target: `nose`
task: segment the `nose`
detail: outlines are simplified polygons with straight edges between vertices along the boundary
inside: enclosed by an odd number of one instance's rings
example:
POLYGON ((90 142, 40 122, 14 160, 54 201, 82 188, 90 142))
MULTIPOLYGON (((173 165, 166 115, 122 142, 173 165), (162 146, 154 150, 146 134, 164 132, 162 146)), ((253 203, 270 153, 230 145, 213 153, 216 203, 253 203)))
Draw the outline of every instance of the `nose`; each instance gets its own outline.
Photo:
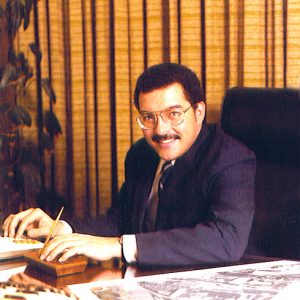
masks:
POLYGON ((162 115, 157 115, 157 123, 155 129, 156 134, 161 135, 162 135, 168 132, 171 128, 171 126, 165 122, 164 121, 161 116, 162 115))

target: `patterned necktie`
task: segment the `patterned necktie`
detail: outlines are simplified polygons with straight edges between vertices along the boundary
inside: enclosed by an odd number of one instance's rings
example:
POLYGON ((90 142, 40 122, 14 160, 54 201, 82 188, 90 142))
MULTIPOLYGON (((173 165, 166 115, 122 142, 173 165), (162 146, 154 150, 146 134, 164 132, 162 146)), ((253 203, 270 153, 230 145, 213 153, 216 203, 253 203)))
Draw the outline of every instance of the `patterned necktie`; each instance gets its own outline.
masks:
POLYGON ((157 210, 159 199, 160 196, 166 182, 167 177, 169 174, 171 170, 173 165, 171 161, 165 161, 161 168, 159 181, 156 187, 155 186, 156 189, 152 198, 148 205, 146 212, 144 225, 146 231, 153 231, 155 228, 155 223, 157 210))
POLYGON ((164 186, 166 182, 166 180, 173 166, 172 161, 165 161, 161 169, 161 176, 159 182, 158 189, 158 193, 160 193, 164 188, 164 186))

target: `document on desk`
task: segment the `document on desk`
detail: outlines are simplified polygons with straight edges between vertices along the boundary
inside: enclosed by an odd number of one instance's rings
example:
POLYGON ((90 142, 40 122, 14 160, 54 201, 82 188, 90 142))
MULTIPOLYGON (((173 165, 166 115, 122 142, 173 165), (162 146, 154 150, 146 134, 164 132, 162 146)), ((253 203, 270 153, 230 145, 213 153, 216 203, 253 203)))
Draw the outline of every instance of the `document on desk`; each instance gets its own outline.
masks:
POLYGON ((21 238, 17 239, 5 237, 0 237, 0 260, 5 259, 23 256, 24 253, 29 250, 38 249, 42 247, 43 247, 43 243, 39 241, 26 238, 21 238))
POLYGON ((145 300, 190 299, 197 299, 214 300, 212 299, 266 300, 270 299, 275 300, 290 300, 299 299, 300 291, 300 262, 294 261, 281 260, 277 261, 234 266, 201 270, 190 271, 148 276, 126 279, 94 282, 85 284, 70 285, 69 289, 81 299, 93 299, 97 300, 102 299, 141 299, 145 300))
POLYGON ((26 266, 25 264, 24 266, 16 267, 8 269, 2 270, 0 270, 0 282, 5 282, 9 280, 10 280, 11 277, 17 274, 25 272, 26 266))

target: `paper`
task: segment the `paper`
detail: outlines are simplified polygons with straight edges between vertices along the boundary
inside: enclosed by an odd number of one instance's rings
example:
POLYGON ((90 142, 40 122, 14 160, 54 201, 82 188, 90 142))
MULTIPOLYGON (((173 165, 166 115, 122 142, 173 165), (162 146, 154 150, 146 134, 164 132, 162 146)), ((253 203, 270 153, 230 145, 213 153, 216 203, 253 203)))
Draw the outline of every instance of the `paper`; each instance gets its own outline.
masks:
POLYGON ((106 299, 115 300, 129 299, 158 300, 179 299, 183 300, 188 299, 196 299, 213 300, 217 299, 254 300, 271 300, 288 299, 290 300, 299 299, 300 289, 300 262, 283 260, 285 261, 277 261, 210 269, 155 275, 128 279, 96 282, 84 284, 72 285, 68 287, 81 299, 106 299))
POLYGON ((3 259, 11 258, 21 256, 25 253, 23 252, 26 251, 34 249, 38 249, 42 247, 43 245, 44 244, 36 240, 34 240, 23 238, 16 239, 12 238, 4 237, 0 237, 0 260, 3 259))
POLYGON ((0 271, 0 282, 5 282, 7 281, 14 275, 24 272, 26 268, 26 265, 23 265, 23 266, 12 268, 0 271))

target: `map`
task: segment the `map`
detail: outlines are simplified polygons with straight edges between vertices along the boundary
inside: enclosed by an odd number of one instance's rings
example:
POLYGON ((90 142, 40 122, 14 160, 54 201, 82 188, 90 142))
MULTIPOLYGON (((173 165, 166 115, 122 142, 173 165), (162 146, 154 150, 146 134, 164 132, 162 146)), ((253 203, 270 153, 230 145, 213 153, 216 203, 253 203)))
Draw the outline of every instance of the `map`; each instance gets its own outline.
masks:
POLYGON ((245 299, 249 300, 290 299, 299 299, 300 291, 300 262, 283 260, 269 262, 210 269, 156 275, 118 280, 94 282, 94 283, 74 285, 69 287, 81 298, 80 291, 85 295, 94 295, 87 299, 103 299, 119 300, 140 299, 144 300, 195 299, 218 300, 224 299, 239 300, 245 299))

